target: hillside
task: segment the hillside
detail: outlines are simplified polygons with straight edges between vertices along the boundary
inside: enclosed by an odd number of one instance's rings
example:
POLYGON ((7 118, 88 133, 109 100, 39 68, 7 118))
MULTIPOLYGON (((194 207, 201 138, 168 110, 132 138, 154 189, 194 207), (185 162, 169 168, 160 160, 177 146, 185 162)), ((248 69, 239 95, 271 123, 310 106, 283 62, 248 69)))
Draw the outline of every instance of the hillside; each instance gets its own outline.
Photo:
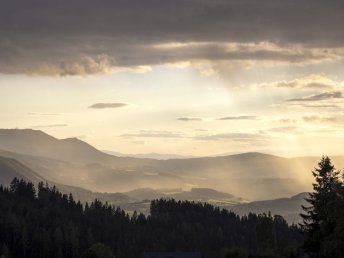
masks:
POLYGON ((191 201, 204 203, 208 203, 218 207, 223 207, 235 205, 246 201, 241 198, 228 193, 216 191, 216 190, 208 188, 193 188, 189 191, 185 191, 179 188, 175 189, 160 189, 144 188, 140 188, 124 193, 125 195, 137 200, 138 201, 127 203, 122 203, 121 207, 127 211, 132 212, 135 210, 143 213, 148 215, 149 211, 150 201, 161 198, 166 199, 174 199, 178 201, 191 201))
MULTIPOLYGON (((285 158, 259 153, 246 153, 227 156, 161 160, 133 158, 129 157, 116 157, 102 152, 82 141, 74 138, 60 140, 36 130, 27 130, 0 130, 0 155, 16 159, 43 177, 60 184, 68 184, 89 189, 95 192, 127 192, 133 189, 146 188, 181 188, 185 191, 194 188, 211 188, 223 192, 228 192, 252 201, 291 196, 311 189, 312 178, 311 171, 317 164, 319 157, 311 157, 285 158)), ((333 163, 338 168, 344 167, 344 157, 333 157, 333 163)))
POLYGON ((215 206, 224 208, 231 210, 240 215, 244 215, 253 212, 258 214, 270 212, 275 215, 282 215, 290 223, 295 223, 300 222, 299 212, 302 212, 301 205, 305 203, 304 199, 308 193, 302 193, 289 198, 282 198, 270 200, 252 202, 248 203, 242 199, 231 194, 214 190, 209 188, 193 188, 189 191, 185 191, 181 189, 162 189, 142 188, 123 193, 105 193, 93 192, 80 187, 70 186, 53 182, 44 178, 26 166, 14 159, 0 156, 0 184, 7 185, 11 182, 14 177, 33 182, 36 186, 40 181, 47 182, 51 185, 56 185, 62 192, 67 194, 72 193, 75 199, 84 203, 93 201, 95 199, 119 206, 131 214, 136 210, 145 214, 149 214, 150 201, 159 198, 180 200, 182 201, 186 200, 198 202, 209 203, 215 206))
POLYGON ((10 183, 13 179, 15 177, 31 182, 36 183, 36 184, 41 181, 45 181, 45 179, 36 173, 34 172, 29 168, 20 163, 14 159, 2 157, 0 155, 0 184, 5 185, 9 185, 10 183))
POLYGON ((128 202, 132 201, 151 200, 162 198, 172 198, 178 200, 187 200, 214 203, 237 203, 241 201, 241 199, 231 194, 217 191, 213 189, 201 188, 193 188, 189 191, 184 191, 181 189, 155 189, 147 188, 135 189, 131 191, 123 193, 99 193, 90 191, 79 187, 69 186, 57 183, 47 179, 41 176, 26 166, 14 159, 2 157, 0 155, 0 184, 9 185, 14 177, 32 182, 37 185, 40 182, 47 182, 51 185, 56 185, 62 192, 67 193, 71 192, 78 199, 82 201, 89 201, 95 199, 95 198, 112 203, 128 202))
POLYGON ((47 157, 54 159, 73 162, 76 163, 90 163, 95 162, 97 163, 102 162, 107 163, 114 159, 115 157, 99 151, 90 145, 76 138, 57 139, 39 130, 23 129, 0 129, 0 149, 29 155, 47 157))
POLYGON ((258 214, 271 212, 274 215, 281 215, 290 223, 300 223, 302 218, 298 215, 303 212, 301 206, 306 205, 307 207, 307 203, 304 199, 308 197, 308 193, 304 192, 296 195, 289 198, 282 198, 270 200, 260 201, 253 202, 240 204, 232 206, 227 206, 226 208, 240 215, 244 215, 250 213, 254 213, 258 214))
POLYGON ((72 193, 75 199, 84 202, 90 202, 96 199, 113 204, 119 204, 123 202, 129 202, 134 200, 124 194, 118 193, 102 193, 94 192, 78 187, 61 184, 48 180, 38 174, 26 166, 14 159, 0 156, 0 185, 8 186, 13 179, 14 178, 23 179, 26 181, 34 183, 37 187, 38 182, 47 182, 49 185, 58 187, 60 191, 66 194, 72 193))

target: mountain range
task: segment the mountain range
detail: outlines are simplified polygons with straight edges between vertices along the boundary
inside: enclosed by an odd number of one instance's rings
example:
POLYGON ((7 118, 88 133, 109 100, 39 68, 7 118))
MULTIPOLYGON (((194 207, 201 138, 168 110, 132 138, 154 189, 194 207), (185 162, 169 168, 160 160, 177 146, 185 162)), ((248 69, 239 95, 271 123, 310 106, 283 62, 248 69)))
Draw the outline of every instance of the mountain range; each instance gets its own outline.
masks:
MULTIPOLYGON (((240 214, 250 211, 261 212, 268 209, 292 217, 300 211, 299 207, 303 200, 298 193, 311 191, 312 178, 311 171, 321 157, 306 157, 286 158, 260 153, 246 153, 233 155, 214 157, 182 158, 161 160, 148 158, 121 157, 102 152, 87 143, 76 138, 58 139, 38 130, 24 129, 0 129, 0 183, 7 184, 14 176, 35 182, 45 181, 58 186, 63 193, 72 192, 74 196, 82 201, 89 201, 95 198, 114 204, 120 204, 130 210, 136 209, 146 211, 149 200, 162 197, 180 200, 190 200, 208 202, 221 207, 231 208, 240 214), (283 210, 283 205, 289 208, 283 210), (247 204, 248 199, 253 202, 247 204), (262 200, 277 199, 272 201, 262 200), (285 196, 295 196, 290 198, 285 196)), ((344 166, 344 158, 340 156, 332 157, 335 167, 340 168, 344 166)))
POLYGON ((220 206, 237 204, 242 202, 243 200, 230 194, 217 191, 213 189, 199 188, 194 188, 189 191, 184 191, 181 189, 155 189, 147 188, 137 189, 124 193, 104 193, 94 192, 78 187, 61 184, 47 180, 26 166, 14 159, 0 156, 0 185, 9 186, 14 177, 33 183, 37 186, 40 181, 56 187, 63 193, 67 194, 72 193, 75 199, 79 200, 82 202, 90 202, 97 199, 107 203, 120 206, 130 212, 136 210, 145 213, 149 213, 150 200, 161 198, 181 200, 190 200, 198 202, 205 202, 220 206))
MULTIPOLYGON (((139 188, 182 188, 186 190, 193 188, 211 188, 250 200, 259 200, 270 199, 271 197, 280 198, 311 190, 312 177, 311 170, 317 163, 320 157, 285 158, 259 153, 246 153, 228 156, 162 160, 127 157, 119 157, 103 153, 87 143, 76 138, 57 139, 38 130, 2 129, 0 133, 0 156, 9 157, 17 160, 48 180, 58 183, 71 185, 89 189, 96 192, 126 192, 139 188)), ((344 157, 334 157, 334 163, 339 168, 344 166, 344 157)))

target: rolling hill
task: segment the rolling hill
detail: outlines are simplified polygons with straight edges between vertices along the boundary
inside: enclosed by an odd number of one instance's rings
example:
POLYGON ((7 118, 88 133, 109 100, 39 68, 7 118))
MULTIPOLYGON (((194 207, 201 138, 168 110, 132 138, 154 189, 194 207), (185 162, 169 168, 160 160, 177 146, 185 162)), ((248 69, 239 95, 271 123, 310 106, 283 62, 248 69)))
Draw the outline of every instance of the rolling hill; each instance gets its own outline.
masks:
POLYGON ((290 223, 300 223, 302 220, 299 214, 303 212, 301 205, 307 206, 307 202, 305 200, 309 194, 305 192, 296 195, 289 198, 282 198, 270 200, 260 201, 253 202, 240 204, 232 206, 227 206, 226 208, 240 215, 246 215, 251 212, 258 214, 271 212, 274 215, 281 215, 290 223))
POLYGON ((299 215, 302 210, 300 205, 305 204, 304 198, 309 194, 303 193, 287 198, 281 198, 272 200, 258 201, 248 203, 242 199, 231 194, 214 190, 209 188, 193 188, 189 191, 185 191, 181 188, 173 189, 162 189, 142 188, 123 193, 104 193, 94 192, 78 187, 70 186, 53 182, 44 178, 26 166, 14 159, 0 156, 0 184, 5 185, 9 185, 12 179, 15 177, 33 182, 36 186, 40 181, 47 182, 51 185, 56 185, 61 192, 67 194, 72 193, 75 199, 84 202, 90 202, 96 199, 116 205, 121 207, 129 213, 136 211, 148 214, 151 200, 161 198, 181 200, 188 200, 198 202, 206 202, 224 208, 231 210, 240 215, 244 215, 250 212, 259 213, 270 212, 275 215, 281 215, 290 223, 297 223, 301 221, 299 215))
MULTIPOLYGON (((227 156, 161 160, 126 157, 117 157, 101 152, 90 145, 76 138, 58 139, 37 130, 1 129, 0 134, 0 156, 14 158, 46 179, 63 185, 67 184, 89 189, 95 192, 127 192, 133 189, 146 188, 182 188, 185 192, 193 188, 211 188, 223 192, 228 192, 249 200, 260 200, 290 196, 311 190, 312 179, 311 171, 321 157, 308 157, 286 158, 260 153, 246 153, 227 156)), ((344 167, 344 157, 333 157, 334 165, 338 168, 344 167)))
POLYGON ((48 157, 59 160, 70 161, 75 163, 96 162, 105 162, 113 156, 100 152, 90 145, 76 138, 57 139, 39 130, 23 129, 0 129, 0 149, 2 149, 23 154, 38 156, 48 157))
POLYGON ((37 184, 37 183, 42 181, 46 181, 45 179, 30 169, 14 159, 2 157, 0 155, 0 184, 5 185, 9 185, 10 183, 13 179, 15 177, 29 181, 37 184))
POLYGON ((72 193, 75 199, 84 202, 90 202, 97 198, 99 200, 113 204, 119 204, 123 202, 129 202, 134 200, 130 197, 120 193, 102 193, 94 192, 78 187, 60 184, 46 179, 39 175, 35 172, 26 166, 14 159, 0 156, 0 184, 6 186, 10 185, 10 183, 15 177, 33 183, 37 186, 38 182, 46 182, 51 186, 55 185, 61 192, 67 194, 72 193))

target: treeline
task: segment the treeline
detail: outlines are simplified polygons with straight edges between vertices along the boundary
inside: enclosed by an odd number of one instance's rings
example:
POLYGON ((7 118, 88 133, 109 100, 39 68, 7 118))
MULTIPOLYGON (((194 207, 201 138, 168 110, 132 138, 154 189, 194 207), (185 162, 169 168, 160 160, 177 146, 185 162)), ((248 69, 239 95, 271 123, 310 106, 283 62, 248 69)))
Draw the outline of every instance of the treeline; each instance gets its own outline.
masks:
POLYGON ((282 217, 268 214, 259 215, 251 214, 247 216, 240 217, 231 212, 214 207, 208 204, 193 203, 188 201, 178 202, 171 200, 156 200, 151 203, 151 213, 148 217, 141 214, 129 215, 119 208, 114 207, 96 200, 90 204, 83 205, 73 199, 72 195, 68 196, 60 193, 56 188, 40 183, 36 191, 33 184, 22 180, 14 179, 9 188, 0 187, 0 257, 13 258, 22 257, 26 258, 31 257, 43 258, 47 257, 58 258, 96 257, 139 258, 146 251, 196 251, 201 253, 203 258, 230 257, 296 257, 297 248, 302 239, 298 227, 288 225, 282 217))

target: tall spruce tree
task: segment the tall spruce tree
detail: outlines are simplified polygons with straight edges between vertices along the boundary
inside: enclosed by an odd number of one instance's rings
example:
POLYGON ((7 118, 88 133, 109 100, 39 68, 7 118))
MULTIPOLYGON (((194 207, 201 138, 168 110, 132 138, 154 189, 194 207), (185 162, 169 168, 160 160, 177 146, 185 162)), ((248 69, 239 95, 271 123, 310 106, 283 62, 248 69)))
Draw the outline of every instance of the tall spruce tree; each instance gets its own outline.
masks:
POLYGON ((339 257, 341 256, 333 256, 335 251, 330 248, 331 244, 329 242, 336 238, 333 237, 338 219, 335 215, 335 207, 338 202, 340 190, 342 186, 339 176, 340 172, 335 169, 331 162, 330 158, 326 156, 322 158, 318 164, 318 168, 316 168, 311 172, 315 178, 315 182, 313 185, 313 191, 306 200, 309 204, 309 206, 302 206, 305 213, 304 214, 300 214, 303 219, 303 223, 301 226, 306 236, 303 248, 312 258, 339 257))

